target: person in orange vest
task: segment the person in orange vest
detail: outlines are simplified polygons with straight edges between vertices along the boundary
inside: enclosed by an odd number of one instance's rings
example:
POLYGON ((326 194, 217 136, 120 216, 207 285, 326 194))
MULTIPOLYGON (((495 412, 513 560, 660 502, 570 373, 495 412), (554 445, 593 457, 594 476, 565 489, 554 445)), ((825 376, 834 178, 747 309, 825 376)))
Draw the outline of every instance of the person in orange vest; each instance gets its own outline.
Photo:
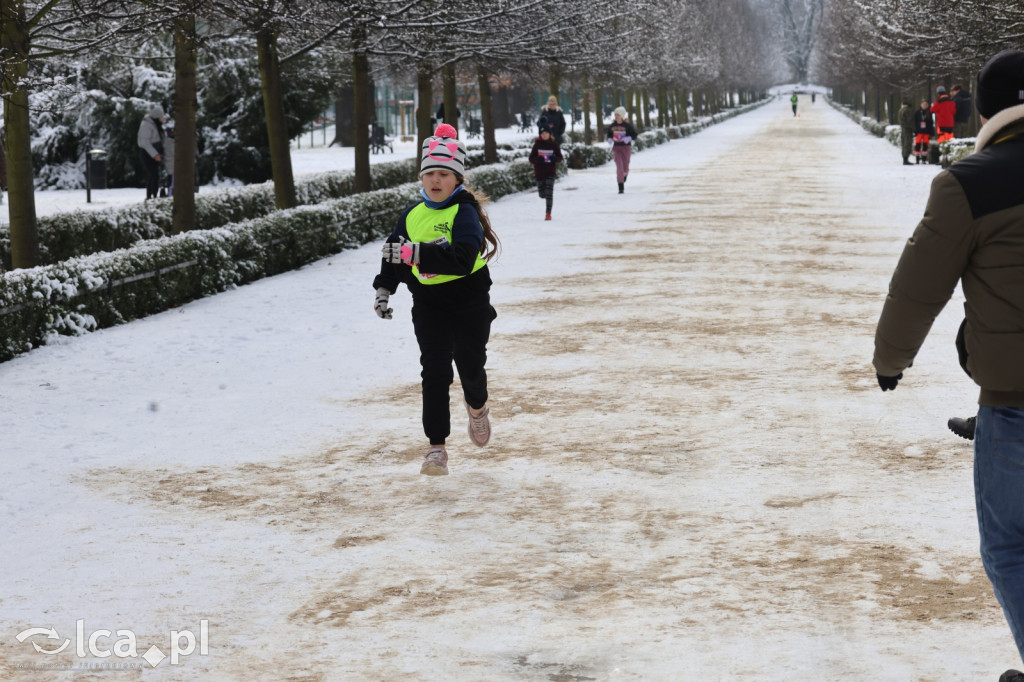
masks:
POLYGON ((930 139, 934 132, 933 118, 929 108, 929 103, 927 99, 922 99, 919 110, 914 113, 914 128, 915 132, 914 143, 914 151, 915 159, 917 164, 928 163, 928 159, 930 139))
POLYGON ((949 96, 944 86, 939 86, 936 91, 937 97, 936 101, 932 105, 930 111, 935 115, 935 119, 938 136, 937 141, 941 143, 954 138, 954 131, 956 108, 956 104, 949 96))

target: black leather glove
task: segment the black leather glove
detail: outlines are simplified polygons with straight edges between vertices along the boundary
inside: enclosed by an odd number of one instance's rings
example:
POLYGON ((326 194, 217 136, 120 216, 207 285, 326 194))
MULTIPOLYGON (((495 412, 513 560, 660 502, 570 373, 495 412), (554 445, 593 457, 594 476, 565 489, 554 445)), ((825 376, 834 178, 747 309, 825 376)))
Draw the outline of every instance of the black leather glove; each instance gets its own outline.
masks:
POLYGON ((876 374, 879 385, 882 391, 895 390, 900 379, 904 378, 901 372, 898 376, 885 376, 876 374))

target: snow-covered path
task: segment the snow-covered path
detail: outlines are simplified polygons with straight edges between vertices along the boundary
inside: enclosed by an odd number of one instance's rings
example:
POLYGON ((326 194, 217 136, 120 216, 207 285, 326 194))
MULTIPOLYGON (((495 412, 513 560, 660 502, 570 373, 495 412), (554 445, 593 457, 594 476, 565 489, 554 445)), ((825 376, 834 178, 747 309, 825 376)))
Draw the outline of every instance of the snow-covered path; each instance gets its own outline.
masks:
MULTIPOLYGON (((454 386, 450 477, 418 476, 425 444, 419 425, 418 361, 405 292, 393 298, 395 321, 379 321, 371 311, 376 245, 121 327, 65 341, 1 365, 0 517, 8 548, 0 571, 0 675, 28 679, 12 665, 142 660, 41 654, 14 636, 30 627, 55 628, 63 638, 99 630, 132 629, 141 655, 152 644, 168 654, 172 629, 198 634, 208 620, 208 647, 144 673, 150 679, 319 680, 987 680, 1020 662, 977 558, 970 447, 946 432, 945 418, 972 410, 976 389, 958 369, 952 340, 961 315, 958 292, 896 393, 880 393, 870 366, 873 330, 893 266, 922 209, 933 168, 901 167, 897 152, 825 105, 803 99, 798 119, 783 99, 688 138, 635 155, 626 195, 616 195, 612 167, 573 172, 556 187, 554 222, 541 222, 543 203, 531 193, 504 199, 488 207, 504 248, 493 270, 497 310, 489 361, 494 438, 484 450, 469 443, 454 386)), ((60 640, 31 639, 49 650, 60 640)))

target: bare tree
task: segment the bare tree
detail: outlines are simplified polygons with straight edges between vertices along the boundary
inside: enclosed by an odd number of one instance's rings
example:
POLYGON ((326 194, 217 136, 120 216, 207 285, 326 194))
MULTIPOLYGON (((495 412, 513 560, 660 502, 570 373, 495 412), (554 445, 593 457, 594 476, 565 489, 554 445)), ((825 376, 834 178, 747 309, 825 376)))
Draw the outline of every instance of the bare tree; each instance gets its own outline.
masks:
POLYGON ((778 0, 778 8, 782 31, 784 56, 790 67, 795 82, 806 83, 808 79, 810 61, 816 44, 818 28, 824 12, 824 0, 778 0))

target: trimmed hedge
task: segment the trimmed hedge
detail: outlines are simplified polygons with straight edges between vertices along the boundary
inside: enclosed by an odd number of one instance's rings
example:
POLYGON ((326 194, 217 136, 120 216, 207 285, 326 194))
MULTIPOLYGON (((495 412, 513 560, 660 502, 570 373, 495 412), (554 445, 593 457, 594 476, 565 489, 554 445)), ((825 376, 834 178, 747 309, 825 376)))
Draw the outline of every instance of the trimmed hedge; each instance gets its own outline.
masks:
MULTIPOLYGON (((166 198, 147 201, 132 205, 95 211, 77 210, 40 218, 37 222, 40 242, 40 257, 43 264, 56 263, 70 258, 128 247, 141 240, 158 238, 171 232, 173 200, 166 198)), ((196 230, 209 229, 270 214, 276 210, 272 181, 248 186, 227 188, 196 195, 196 230)), ((350 171, 320 173, 306 177, 296 184, 296 193, 300 206, 352 195, 354 191, 354 173, 350 171)), ((415 179, 415 166, 412 159, 371 165, 371 182, 374 189, 397 186, 415 179)), ((3 270, 9 270, 11 265, 9 225, 0 225, 0 262, 3 270)))
MULTIPOLYGON (((231 221, 230 216, 244 215, 271 197, 272 187, 264 185, 222 191, 208 206, 217 206, 216 220, 226 221, 222 226, 165 237, 144 238, 130 247, 69 258, 58 263, 4 273, 0 279, 0 362, 39 346, 55 335, 78 335, 148 315, 268 276, 292 269, 347 248, 354 248, 388 235, 401 211, 419 197, 419 182, 336 198, 324 198, 346 190, 344 174, 330 173, 304 182, 301 196, 306 205, 292 209, 231 221)), ((493 200, 532 188, 535 184, 532 166, 526 159, 516 158, 506 162, 469 170, 466 184, 493 200)), ((761 105, 763 101, 691 124, 646 132, 637 139, 637 151, 688 134, 761 105)), ((110 221, 125 227, 123 232, 94 230, 91 238, 115 240, 115 234, 145 233, 142 223, 157 216, 166 200, 136 205, 110 221)), ((582 167, 602 165, 612 158, 608 147, 568 144, 563 149, 570 166, 582 167)), ((412 161, 390 168, 385 172, 412 173, 412 161)), ((508 153, 510 157, 523 155, 519 148, 508 153)))

